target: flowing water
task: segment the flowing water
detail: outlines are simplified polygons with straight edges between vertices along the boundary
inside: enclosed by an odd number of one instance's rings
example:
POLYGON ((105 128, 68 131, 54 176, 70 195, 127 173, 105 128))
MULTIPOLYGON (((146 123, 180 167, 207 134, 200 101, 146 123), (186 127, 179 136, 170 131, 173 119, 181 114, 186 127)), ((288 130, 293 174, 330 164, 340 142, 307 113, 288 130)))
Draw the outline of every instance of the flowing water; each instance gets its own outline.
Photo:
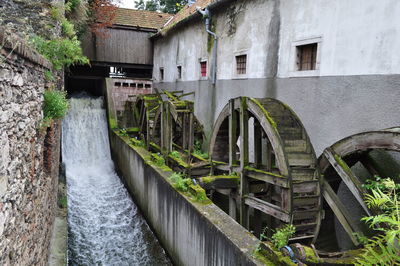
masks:
POLYGON ((68 257, 69 265, 171 265, 162 248, 150 230, 116 173, 111 159, 105 111, 102 98, 84 98, 72 98, 70 102, 71 107, 68 114, 63 122, 62 149, 63 160, 66 166, 68 197, 69 248, 68 257))

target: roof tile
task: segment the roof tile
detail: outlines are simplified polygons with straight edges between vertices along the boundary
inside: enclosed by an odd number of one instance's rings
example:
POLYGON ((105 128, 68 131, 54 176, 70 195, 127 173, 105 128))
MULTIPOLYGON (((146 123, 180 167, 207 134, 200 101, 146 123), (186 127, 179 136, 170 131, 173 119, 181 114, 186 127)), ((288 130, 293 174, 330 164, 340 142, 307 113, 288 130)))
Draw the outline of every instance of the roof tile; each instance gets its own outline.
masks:
POLYGON ((138 10, 122 8, 118 8, 113 22, 114 25, 131 26, 144 28, 157 29, 161 28, 172 16, 171 14, 150 11, 144 10, 138 10))

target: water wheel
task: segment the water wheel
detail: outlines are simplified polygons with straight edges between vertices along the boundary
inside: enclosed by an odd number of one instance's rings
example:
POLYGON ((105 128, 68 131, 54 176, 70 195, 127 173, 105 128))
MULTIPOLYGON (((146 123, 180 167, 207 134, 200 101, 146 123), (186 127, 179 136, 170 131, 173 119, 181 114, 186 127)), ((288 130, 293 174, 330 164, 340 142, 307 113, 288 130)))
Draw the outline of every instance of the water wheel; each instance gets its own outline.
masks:
POLYGON ((145 141, 148 147, 150 141, 151 133, 153 129, 155 115, 160 107, 162 100, 159 94, 146 94, 144 95, 137 95, 130 99, 125 103, 125 107, 123 120, 123 124, 125 128, 135 129, 135 131, 139 133, 140 137, 145 141))
MULTIPOLYGON (((359 242, 354 233, 365 233, 364 223, 360 222, 360 218, 371 214, 364 201, 365 188, 362 186, 367 178, 372 178, 376 175, 383 177, 388 177, 397 178, 400 173, 400 167, 397 160, 391 159, 386 151, 400 151, 400 128, 393 128, 384 130, 365 132, 353 135, 341 140, 329 147, 325 149, 318 162, 322 173, 324 177, 323 184, 323 195, 325 202, 330 208, 326 210, 326 218, 323 224, 325 231, 335 233, 339 248, 343 250, 358 246, 359 242), (336 223, 340 223, 341 229, 333 225, 332 221, 336 219, 336 223), (381 162, 377 162, 374 158, 376 152, 379 152, 378 156, 381 162), (350 240, 353 245, 345 245, 346 238, 350 240), (385 173, 385 167, 389 169, 391 173, 385 173), (389 160, 393 160, 393 164, 389 165, 389 160), (343 237, 344 233, 348 237, 343 237)), ((325 243, 323 234, 317 242, 325 243)))
POLYGON ((278 100, 266 98, 258 99, 243 97, 232 99, 223 109, 216 121, 210 143, 210 153, 213 164, 213 175, 232 174, 240 174, 240 186, 236 194, 234 190, 227 194, 230 196, 229 213, 236 219, 235 211, 237 206, 239 210, 239 222, 248 229, 259 233, 261 227, 276 228, 289 223, 296 225, 296 232, 291 241, 311 242, 315 240, 318 233, 321 217, 321 204, 319 172, 316 167, 316 157, 308 136, 300 120, 292 110, 278 100), (232 204, 233 200, 237 204, 232 204))
MULTIPOLYGON (((192 158, 193 146, 195 142, 203 143, 204 139, 204 135, 203 128, 201 124, 194 114, 194 106, 193 102, 184 100, 179 100, 169 97, 169 100, 163 102, 154 117, 154 126, 151 135, 151 140, 154 144, 152 145, 160 148, 159 149, 166 157, 173 151, 177 151, 181 153, 182 160, 186 163, 181 162, 180 167, 173 170, 187 172, 186 169, 199 167, 206 165, 208 161, 198 165, 191 165, 193 161, 198 161, 199 158, 192 158)), ((207 172, 201 169, 199 173, 191 173, 195 175, 207 172)))

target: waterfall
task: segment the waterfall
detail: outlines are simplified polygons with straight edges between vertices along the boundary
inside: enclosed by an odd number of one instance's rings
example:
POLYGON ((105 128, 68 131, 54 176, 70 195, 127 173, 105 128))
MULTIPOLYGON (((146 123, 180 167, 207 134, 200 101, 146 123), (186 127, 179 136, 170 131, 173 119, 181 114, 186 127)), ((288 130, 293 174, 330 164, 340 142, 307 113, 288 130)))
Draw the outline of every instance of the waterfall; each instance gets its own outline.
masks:
POLYGON ((66 168, 68 199, 69 248, 68 259, 70 265, 171 265, 163 250, 150 230, 115 171, 110 152, 106 115, 102 98, 79 97, 70 99, 70 109, 63 122, 62 129, 62 158, 66 168))

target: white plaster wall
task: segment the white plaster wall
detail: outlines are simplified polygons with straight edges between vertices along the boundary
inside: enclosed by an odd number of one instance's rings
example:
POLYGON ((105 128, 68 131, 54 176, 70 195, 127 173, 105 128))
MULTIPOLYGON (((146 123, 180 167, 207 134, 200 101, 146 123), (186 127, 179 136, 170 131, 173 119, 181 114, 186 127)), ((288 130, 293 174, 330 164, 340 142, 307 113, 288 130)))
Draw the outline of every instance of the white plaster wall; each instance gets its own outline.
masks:
POLYGON ((207 58, 207 35, 204 29, 204 25, 202 22, 198 22, 182 29, 175 33, 155 41, 154 48, 154 65, 153 78, 155 82, 160 82, 160 73, 159 68, 164 67, 164 82, 176 82, 178 77, 177 68, 178 65, 182 66, 182 81, 189 81, 198 80, 200 77, 200 59, 207 58))
POLYGON ((279 64, 278 77, 293 77, 294 63, 294 53, 293 42, 310 38, 322 37, 319 76, 348 75, 391 74, 400 74, 400 54, 397 50, 400 46, 400 1, 396 0, 337 0, 333 1, 325 0, 282 0, 280 6, 281 22, 279 64))
MULTIPOLYGON (((216 32, 219 38, 218 49, 218 66, 217 79, 232 79, 237 78, 236 73, 236 68, 235 55, 243 53, 247 53, 247 74, 244 78, 266 78, 266 69, 269 23, 273 9, 273 1, 257 0, 253 1, 239 1, 228 8, 235 6, 237 10, 241 10, 235 17, 236 31, 233 35, 229 36, 228 31, 229 20, 226 8, 213 15, 213 19, 216 20, 216 32)), ((159 68, 164 67, 164 82, 173 82, 177 80, 177 65, 182 65, 182 77, 181 81, 191 81, 200 80, 200 59, 208 61, 208 76, 210 76, 210 70, 212 59, 212 50, 208 54, 207 47, 207 40, 208 36, 205 30, 205 26, 203 21, 191 22, 190 26, 174 31, 170 35, 156 40, 154 44, 154 66, 153 77, 155 82, 160 82, 159 68)))

